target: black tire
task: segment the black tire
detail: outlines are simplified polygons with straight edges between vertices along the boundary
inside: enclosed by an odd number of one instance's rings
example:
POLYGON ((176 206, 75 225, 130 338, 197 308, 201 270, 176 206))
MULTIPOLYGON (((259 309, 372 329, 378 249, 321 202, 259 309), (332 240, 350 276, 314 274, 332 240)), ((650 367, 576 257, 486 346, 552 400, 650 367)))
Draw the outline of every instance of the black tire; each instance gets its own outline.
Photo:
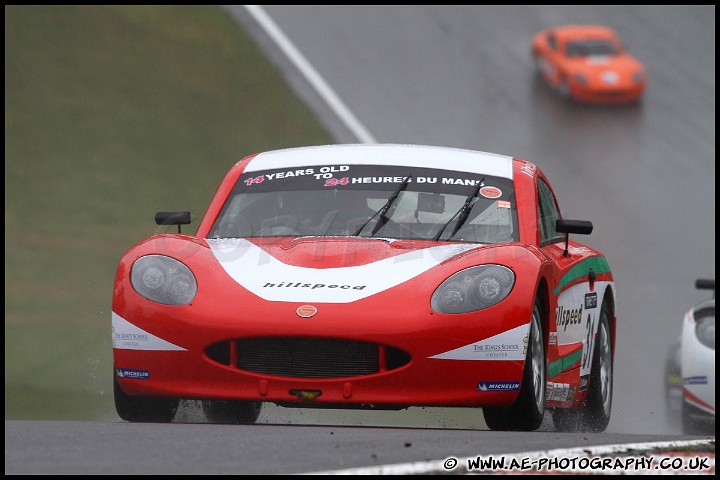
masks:
POLYGON ((172 421, 176 414, 179 406, 179 399, 175 398, 136 396, 127 395, 122 390, 117 379, 117 374, 113 373, 114 398, 116 411, 120 418, 128 422, 151 423, 168 423, 172 421))
POLYGON ((492 430, 529 431, 537 430, 542 425, 545 409, 546 371, 546 361, 540 302, 536 300, 533 309, 530 325, 529 341, 520 392, 515 402, 510 407, 489 407, 483 408, 483 413, 487 426, 492 430))
POLYGON ((570 432, 576 431, 592 433, 604 432, 610 420, 612 406, 613 386, 613 372, 612 339, 610 331, 610 310, 607 302, 603 302, 600 314, 599 323, 593 351, 593 360, 589 382, 589 390, 585 406, 581 409, 556 409, 553 413, 553 422, 557 431, 570 432))
POLYGON ((714 415, 708 414, 684 401, 683 401, 681 414, 682 422, 682 433, 686 435, 700 435, 715 436, 715 420, 714 415))
POLYGON ((695 422, 691 417, 692 408, 683 401, 681 412, 681 421, 682 433, 686 435, 695 435, 699 434, 698 427, 695 422))
POLYGON ((609 307, 605 301, 601 310, 597 336, 594 350, 588 397, 583 417, 584 431, 597 433, 605 431, 611 417, 613 390, 613 372, 612 337, 610 327, 610 314, 609 307))
POLYGON ((560 82, 558 89, 561 98, 568 102, 572 100, 571 89, 569 84, 569 80, 565 77, 563 77, 560 82))
POLYGON ((250 401, 224 400, 204 400, 202 403, 202 408, 208 422, 213 423, 238 424, 252 424, 256 422, 262 410, 262 402, 250 401))
POLYGON ((538 54, 533 52, 532 57, 534 68, 535 73, 536 77, 541 78, 543 75, 542 61, 538 54))
POLYGON ((674 342, 669 351, 665 366, 664 379, 666 412, 668 423, 673 431, 681 431, 682 427, 683 395, 683 382, 680 364, 680 350, 681 344, 679 339, 674 342))

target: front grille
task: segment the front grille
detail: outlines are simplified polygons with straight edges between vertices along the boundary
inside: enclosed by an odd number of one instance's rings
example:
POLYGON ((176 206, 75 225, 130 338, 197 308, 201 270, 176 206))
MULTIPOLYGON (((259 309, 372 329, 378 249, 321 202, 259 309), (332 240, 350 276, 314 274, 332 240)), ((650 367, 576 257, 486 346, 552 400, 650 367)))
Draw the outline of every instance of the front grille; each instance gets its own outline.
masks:
POLYGON ((407 364, 410 360, 409 354, 397 348, 366 342, 336 339, 293 337, 263 337, 241 339, 215 344, 206 350, 208 357, 221 364, 254 373, 275 376, 302 378, 342 378, 364 376, 395 369, 407 364))

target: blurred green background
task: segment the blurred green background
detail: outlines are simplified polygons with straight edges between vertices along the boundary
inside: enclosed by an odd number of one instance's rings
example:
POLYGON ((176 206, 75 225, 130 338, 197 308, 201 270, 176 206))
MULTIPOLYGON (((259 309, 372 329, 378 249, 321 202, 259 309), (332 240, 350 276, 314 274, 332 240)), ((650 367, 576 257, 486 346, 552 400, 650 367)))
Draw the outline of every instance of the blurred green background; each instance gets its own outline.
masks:
POLYGON ((300 102, 249 36, 220 6, 5 6, 5 419, 63 420, 116 418, 112 394, 112 354, 110 323, 113 282, 118 259, 131 245, 159 231, 153 220, 157 210, 191 210, 194 230, 228 168, 245 156, 259 151, 296 146, 335 143, 306 106, 300 102))

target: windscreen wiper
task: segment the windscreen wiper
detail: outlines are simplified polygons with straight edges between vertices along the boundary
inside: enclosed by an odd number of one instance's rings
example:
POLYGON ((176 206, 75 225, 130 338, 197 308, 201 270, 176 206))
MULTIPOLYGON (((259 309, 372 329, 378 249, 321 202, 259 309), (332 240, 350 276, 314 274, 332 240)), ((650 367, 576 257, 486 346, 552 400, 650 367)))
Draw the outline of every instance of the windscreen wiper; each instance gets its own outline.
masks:
POLYGON ((452 238, 462 226, 467 219, 474 203, 473 200, 478 196, 480 189, 485 185, 485 178, 483 178, 476 186, 472 193, 467 197, 463 205, 458 212, 456 212, 444 226, 439 231, 434 238, 435 242, 439 240, 445 230, 454 219, 458 216, 458 220, 451 234, 448 238, 448 240, 452 238))
POLYGON ((401 192, 405 190, 412 178, 412 175, 406 176, 401 184, 393 193, 385 204, 363 224, 360 227, 354 234, 354 236, 358 236, 370 221, 379 214, 379 218, 370 235, 374 235, 388 222, 389 218, 386 215, 389 209, 393 204, 401 192))

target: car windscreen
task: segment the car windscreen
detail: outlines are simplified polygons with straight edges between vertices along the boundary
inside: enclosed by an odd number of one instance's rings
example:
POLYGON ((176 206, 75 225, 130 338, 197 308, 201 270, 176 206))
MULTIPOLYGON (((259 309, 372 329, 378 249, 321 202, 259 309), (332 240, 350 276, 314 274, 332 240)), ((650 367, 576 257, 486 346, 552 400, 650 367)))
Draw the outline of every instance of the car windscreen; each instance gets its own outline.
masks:
POLYGON ((348 236, 489 243, 518 241, 515 193, 511 179, 469 172, 402 166, 354 165, 326 165, 280 171, 274 170, 248 172, 241 176, 226 201, 210 232, 211 238, 241 238, 287 236, 348 236))
POLYGON ((568 42, 566 49, 566 55, 569 57, 602 56, 614 55, 618 53, 618 47, 611 42, 604 40, 584 40, 578 41, 568 42))

